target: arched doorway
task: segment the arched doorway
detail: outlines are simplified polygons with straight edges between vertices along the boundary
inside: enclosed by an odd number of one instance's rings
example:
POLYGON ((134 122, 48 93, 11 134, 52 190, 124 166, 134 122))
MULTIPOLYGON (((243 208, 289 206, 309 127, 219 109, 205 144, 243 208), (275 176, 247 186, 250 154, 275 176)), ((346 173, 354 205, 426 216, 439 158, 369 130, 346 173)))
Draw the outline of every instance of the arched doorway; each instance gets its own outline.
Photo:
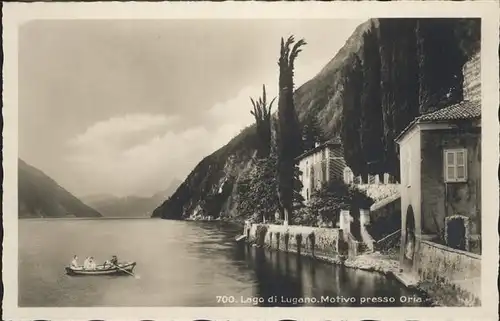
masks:
POLYGON ((450 247, 461 250, 466 250, 466 222, 464 217, 456 216, 446 220, 446 225, 447 245, 450 247))
POLYGON ((414 256, 415 248, 415 219, 413 210, 411 205, 409 205, 406 212, 406 224, 405 229, 406 235, 405 237, 404 260, 412 266, 414 256))

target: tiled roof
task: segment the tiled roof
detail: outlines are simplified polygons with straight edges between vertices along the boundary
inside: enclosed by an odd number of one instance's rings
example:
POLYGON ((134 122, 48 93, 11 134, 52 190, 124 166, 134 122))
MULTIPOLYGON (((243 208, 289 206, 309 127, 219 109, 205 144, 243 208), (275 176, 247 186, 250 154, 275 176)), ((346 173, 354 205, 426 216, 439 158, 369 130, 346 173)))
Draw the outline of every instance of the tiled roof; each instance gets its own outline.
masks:
POLYGON ((476 101, 463 101, 459 103, 436 111, 428 114, 425 114, 419 117, 419 121, 437 121, 458 120, 462 120, 480 118, 481 116, 481 107, 480 102, 476 101))
POLYGON ((310 155, 315 153, 327 147, 328 146, 335 146, 342 145, 341 138, 339 137, 334 137, 326 142, 319 145, 305 152, 296 158, 296 161, 298 161, 303 158, 310 155))
POLYGON ((481 105, 479 101, 462 101, 462 102, 446 107, 430 113, 424 114, 416 118, 394 139, 397 141, 414 125, 418 123, 441 122, 451 121, 458 120, 468 120, 479 119, 481 116, 481 105))

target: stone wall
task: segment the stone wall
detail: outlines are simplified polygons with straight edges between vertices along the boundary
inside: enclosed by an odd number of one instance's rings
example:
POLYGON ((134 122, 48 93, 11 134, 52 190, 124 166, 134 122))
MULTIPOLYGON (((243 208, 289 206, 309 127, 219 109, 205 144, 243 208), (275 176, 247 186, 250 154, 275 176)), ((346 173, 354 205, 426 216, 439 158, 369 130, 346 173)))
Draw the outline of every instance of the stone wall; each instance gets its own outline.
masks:
POLYGON ((341 230, 334 228, 326 228, 288 225, 290 226, 267 224, 246 224, 244 232, 250 243, 254 243, 259 246, 263 246, 282 251, 324 257, 333 257, 338 255, 339 253, 344 254, 342 249, 347 248, 343 239, 341 230))
POLYGON ((371 236, 377 241, 383 238, 396 231, 401 229, 401 201, 399 197, 397 199, 395 196, 393 201, 388 202, 374 210, 370 209, 371 224, 367 225, 367 229, 371 236))
POLYGON ((455 294, 459 296, 462 301, 471 303, 480 301, 481 297, 481 256, 472 253, 458 250, 428 241, 421 240, 420 251, 416 260, 416 265, 419 277, 421 281, 429 281, 436 285, 449 286, 456 289, 455 294))
POLYGON ((481 64, 480 56, 479 52, 472 56, 470 60, 465 63, 463 67, 463 74, 464 78, 463 83, 463 88, 464 100, 481 100, 481 73, 480 62, 481 64))

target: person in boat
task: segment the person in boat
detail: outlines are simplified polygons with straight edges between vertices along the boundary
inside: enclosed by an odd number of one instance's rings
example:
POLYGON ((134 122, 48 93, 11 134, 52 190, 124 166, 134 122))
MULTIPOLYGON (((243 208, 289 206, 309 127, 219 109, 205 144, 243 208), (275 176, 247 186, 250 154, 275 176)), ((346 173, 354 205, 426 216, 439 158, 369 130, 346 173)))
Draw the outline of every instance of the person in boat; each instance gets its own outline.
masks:
POLYGON ((118 265, 118 260, 116 255, 113 255, 111 259, 110 260, 106 260, 104 263, 104 267, 112 267, 118 265))
POLYGON ((74 255, 73 260, 71 262, 71 266, 72 268, 76 268, 79 267, 78 264, 78 259, 77 255, 74 255))
POLYGON ((97 267, 97 265, 93 257, 90 257, 89 264, 89 268, 92 269, 96 269, 97 267))
POLYGON ((87 257, 85 260, 83 265, 84 269, 90 269, 90 257, 87 257))

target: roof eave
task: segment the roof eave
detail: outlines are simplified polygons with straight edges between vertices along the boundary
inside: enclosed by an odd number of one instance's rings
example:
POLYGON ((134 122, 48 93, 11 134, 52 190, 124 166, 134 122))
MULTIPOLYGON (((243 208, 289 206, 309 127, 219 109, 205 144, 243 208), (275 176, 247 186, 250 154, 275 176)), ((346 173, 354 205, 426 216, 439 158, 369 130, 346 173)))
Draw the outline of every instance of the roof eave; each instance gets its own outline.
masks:
POLYGON ((480 115, 476 117, 466 118, 462 119, 458 119, 436 120, 423 120, 419 118, 416 119, 409 124, 394 140, 397 143, 401 142, 406 134, 412 130, 416 125, 421 124, 427 124, 431 123, 438 124, 448 124, 456 122, 465 121, 469 121, 473 122, 474 121, 481 120, 481 119, 480 115))
POLYGON ((333 146, 339 146, 343 145, 339 142, 326 142, 308 151, 307 151, 300 155, 295 158, 295 161, 299 161, 306 157, 311 155, 315 153, 317 151, 322 149, 326 147, 333 146))
POLYGON ((398 145, 404 137, 410 131, 415 127, 415 125, 419 123, 419 118, 416 118, 404 129, 403 130, 394 140, 398 145))

